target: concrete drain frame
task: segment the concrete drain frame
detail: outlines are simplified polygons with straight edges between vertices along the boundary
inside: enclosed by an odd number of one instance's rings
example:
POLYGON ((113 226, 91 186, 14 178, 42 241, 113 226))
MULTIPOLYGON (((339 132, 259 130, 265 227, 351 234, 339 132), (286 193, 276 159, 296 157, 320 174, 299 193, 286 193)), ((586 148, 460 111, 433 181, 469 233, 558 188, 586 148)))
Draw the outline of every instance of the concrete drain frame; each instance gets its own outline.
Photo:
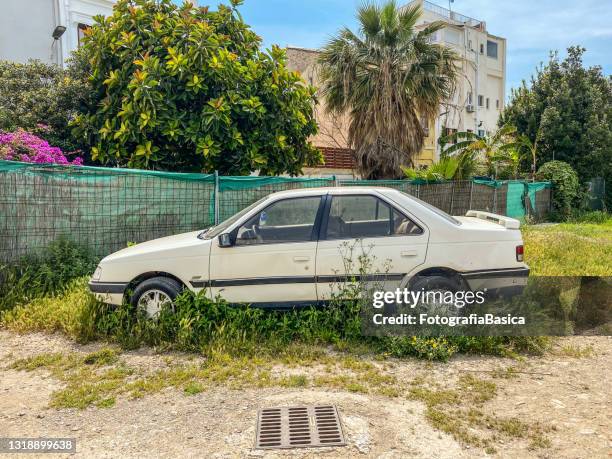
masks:
POLYGON ((306 406, 265 408, 258 411, 256 439, 255 449, 279 449, 345 446, 346 444, 337 408, 333 405, 310 405, 306 406))

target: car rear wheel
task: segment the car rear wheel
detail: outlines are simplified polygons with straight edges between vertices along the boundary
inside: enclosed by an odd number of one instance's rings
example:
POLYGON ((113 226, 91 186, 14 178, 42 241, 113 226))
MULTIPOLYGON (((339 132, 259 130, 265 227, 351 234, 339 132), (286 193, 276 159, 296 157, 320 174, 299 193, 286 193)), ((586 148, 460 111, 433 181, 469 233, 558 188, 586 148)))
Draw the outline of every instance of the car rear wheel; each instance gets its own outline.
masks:
MULTIPOLYGON (((443 298, 447 292, 455 293, 461 288, 454 279, 443 276, 426 276, 420 278, 413 283, 410 289, 415 292, 421 291, 435 293, 434 297, 437 299, 438 297, 443 298)), ((417 306, 419 310, 426 311, 429 315, 437 314, 443 316, 458 316, 463 314, 463 308, 457 308, 454 304, 442 301, 434 301, 432 302, 422 303, 417 306)))
POLYGON ((182 287, 180 283, 173 279, 165 277, 155 277, 146 280, 137 285, 132 295, 131 300, 132 305, 140 312, 144 313, 148 319, 157 319, 161 311, 164 307, 169 307, 174 311, 174 300, 180 294, 182 287))

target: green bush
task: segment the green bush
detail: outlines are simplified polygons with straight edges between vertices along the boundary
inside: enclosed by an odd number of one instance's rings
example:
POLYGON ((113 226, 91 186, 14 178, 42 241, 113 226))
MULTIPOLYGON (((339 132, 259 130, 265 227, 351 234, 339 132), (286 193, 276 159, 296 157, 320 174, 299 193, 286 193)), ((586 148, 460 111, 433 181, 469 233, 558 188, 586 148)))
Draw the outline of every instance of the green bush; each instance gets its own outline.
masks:
POLYGON ((554 211, 557 212, 565 219, 569 216, 573 208, 578 202, 580 194, 580 188, 577 174, 569 164, 561 161, 551 161, 542 165, 537 172, 537 179, 551 181, 553 185, 553 198, 552 202, 554 211))
POLYGON ((76 116, 83 102, 88 95, 89 88, 83 79, 76 78, 71 72, 54 65, 45 64, 39 61, 32 61, 26 64, 0 61, 0 131, 13 131, 21 128, 37 135, 66 152, 70 152, 83 149, 84 145, 72 137, 70 123, 76 116))
POLYGON ((263 175, 299 174, 303 166, 319 164, 322 154, 307 141, 317 130, 314 114, 314 88, 306 86, 297 73, 287 70, 284 52, 276 46, 266 53, 260 50, 261 40, 243 21, 236 8, 241 0, 232 0, 232 8, 221 4, 217 10, 194 6, 188 1, 180 7, 170 0, 120 0, 115 4, 113 14, 96 22, 85 37, 82 52, 89 57, 93 98, 86 113, 76 119, 76 130, 92 147, 92 157, 103 163, 133 167, 180 171, 217 171, 227 175, 246 175, 258 169, 263 175))
POLYGON ((586 211, 576 210, 571 212, 568 218, 568 223, 583 223, 600 224, 604 224, 612 220, 612 216, 610 213, 603 211, 586 211))
POLYGON ((60 292, 74 279, 87 275, 91 275, 95 269, 98 260, 89 250, 78 245, 66 238, 59 238, 42 251, 25 257, 13 264, 0 267, 0 311, 10 309, 18 305, 30 302, 36 298, 40 298, 60 292))

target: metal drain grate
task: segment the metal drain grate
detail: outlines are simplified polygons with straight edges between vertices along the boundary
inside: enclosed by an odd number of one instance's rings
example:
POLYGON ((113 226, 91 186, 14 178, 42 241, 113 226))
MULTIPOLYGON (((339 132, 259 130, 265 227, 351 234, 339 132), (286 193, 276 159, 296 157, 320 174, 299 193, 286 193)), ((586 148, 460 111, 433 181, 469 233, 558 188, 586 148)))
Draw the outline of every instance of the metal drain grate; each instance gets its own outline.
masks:
POLYGON ((256 443, 256 448, 263 449, 280 449, 306 447, 339 446, 345 446, 345 442, 337 409, 332 405, 321 405, 319 406, 287 407, 267 408, 259 411, 258 416, 256 443))

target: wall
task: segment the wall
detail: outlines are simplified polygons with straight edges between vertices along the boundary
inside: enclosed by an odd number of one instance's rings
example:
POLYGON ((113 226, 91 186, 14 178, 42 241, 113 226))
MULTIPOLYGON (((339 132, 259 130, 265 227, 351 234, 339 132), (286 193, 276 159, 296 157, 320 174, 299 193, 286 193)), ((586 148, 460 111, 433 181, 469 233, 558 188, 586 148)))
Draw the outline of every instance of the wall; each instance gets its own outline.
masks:
POLYGON ((0 59, 21 62, 26 62, 31 59, 37 59, 47 63, 63 64, 70 55, 72 51, 78 48, 78 24, 92 25, 94 15, 110 15, 115 0, 1 0, 0 5, 0 59), (66 31, 55 44, 51 34, 57 25, 62 25, 66 27, 66 31))
POLYGON ((56 5, 54 0, 1 0, 0 5, 0 59, 21 62, 26 62, 30 59, 38 59, 46 63, 57 62, 58 56, 58 50, 57 43, 52 52, 52 33, 56 24, 56 5))

